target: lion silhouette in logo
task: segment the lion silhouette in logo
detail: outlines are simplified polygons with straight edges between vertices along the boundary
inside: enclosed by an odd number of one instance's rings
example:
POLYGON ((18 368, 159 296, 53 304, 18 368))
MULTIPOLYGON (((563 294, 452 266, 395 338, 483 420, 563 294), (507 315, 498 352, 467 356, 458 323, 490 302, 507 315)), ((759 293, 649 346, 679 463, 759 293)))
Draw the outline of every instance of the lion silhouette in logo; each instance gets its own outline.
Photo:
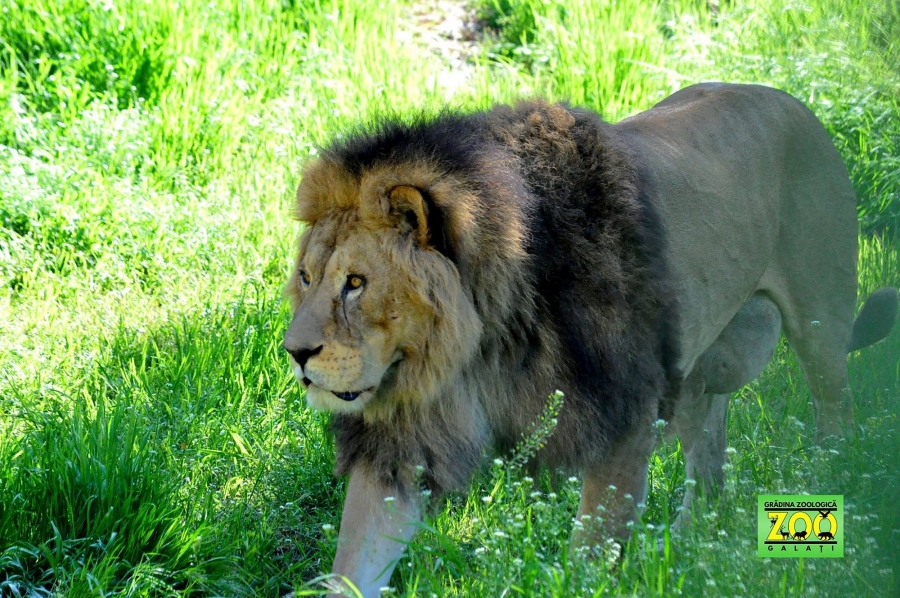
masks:
POLYGON ((647 491, 648 459, 657 441, 656 419, 666 419, 683 444, 688 477, 709 489, 722 485, 728 396, 756 377, 772 356, 782 330, 795 350, 812 391, 819 435, 842 434, 852 422, 846 363, 848 353, 886 337, 897 314, 897 290, 877 290, 856 317, 857 218, 855 197, 847 172, 822 125, 802 104, 786 94, 766 87, 709 83, 685 88, 647 111, 611 126, 589 110, 531 100, 474 113, 447 112, 408 120, 390 119, 335 138, 304 170, 297 196, 297 217, 305 223, 288 292, 295 313, 283 343, 310 407, 333 412, 338 475, 350 474, 333 571, 351 579, 367 597, 379 595, 422 515, 421 488, 440 494, 466 488, 487 450, 509 451, 540 414, 548 395, 558 388, 565 396, 555 432, 535 457, 536 465, 578 471, 584 480, 578 517, 604 510, 602 526, 580 528, 572 538, 575 545, 592 545, 608 537, 625 538, 647 491))

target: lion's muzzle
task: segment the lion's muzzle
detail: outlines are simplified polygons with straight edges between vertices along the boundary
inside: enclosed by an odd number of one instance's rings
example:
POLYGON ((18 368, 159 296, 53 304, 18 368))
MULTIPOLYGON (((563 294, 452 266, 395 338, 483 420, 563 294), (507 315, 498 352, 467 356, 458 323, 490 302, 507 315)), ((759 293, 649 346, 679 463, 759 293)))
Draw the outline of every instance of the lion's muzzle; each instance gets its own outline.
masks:
POLYGON ((319 345, 316 349, 294 348, 290 347, 286 340, 283 345, 286 351, 290 354, 301 369, 305 368, 307 361, 320 353, 324 347, 324 345, 319 345))
POLYGON ((295 335, 288 333, 282 346, 291 357, 291 366, 297 380, 306 391, 307 403, 315 409, 337 412, 353 412, 361 410, 372 396, 380 376, 367 371, 364 365, 366 361, 359 348, 345 345, 337 342, 310 343, 306 345, 317 345, 312 348, 307 346, 295 335))

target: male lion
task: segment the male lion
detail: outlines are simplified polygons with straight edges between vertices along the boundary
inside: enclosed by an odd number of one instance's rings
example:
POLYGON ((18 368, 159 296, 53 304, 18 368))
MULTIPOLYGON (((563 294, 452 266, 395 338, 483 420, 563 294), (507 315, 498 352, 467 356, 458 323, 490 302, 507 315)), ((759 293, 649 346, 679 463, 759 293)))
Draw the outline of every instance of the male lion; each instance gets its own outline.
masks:
POLYGON ((295 313, 283 343, 311 407, 334 412, 338 475, 350 474, 333 572, 347 576, 369 597, 385 584, 421 516, 420 488, 439 494, 466 487, 487 446, 509 450, 540 413, 549 393, 559 388, 566 395, 556 430, 536 457, 538 464, 581 470, 583 486, 579 517, 605 507, 602 528, 581 532, 572 542, 591 545, 603 537, 623 537, 647 491, 648 458, 656 444, 655 420, 666 418, 683 443, 688 476, 711 488, 722 484, 727 396, 760 374, 783 330, 798 355, 814 398, 819 435, 841 434, 853 423, 846 364, 847 353, 883 339, 892 327, 898 304, 896 289, 882 289, 871 297, 855 320, 857 240, 856 203, 847 172, 821 124, 799 101, 766 87, 709 83, 687 87, 645 112, 611 126, 587 110, 533 100, 470 114, 450 112, 408 123, 390 121, 336 140, 306 167, 297 195, 298 218, 306 224, 288 291, 295 313))

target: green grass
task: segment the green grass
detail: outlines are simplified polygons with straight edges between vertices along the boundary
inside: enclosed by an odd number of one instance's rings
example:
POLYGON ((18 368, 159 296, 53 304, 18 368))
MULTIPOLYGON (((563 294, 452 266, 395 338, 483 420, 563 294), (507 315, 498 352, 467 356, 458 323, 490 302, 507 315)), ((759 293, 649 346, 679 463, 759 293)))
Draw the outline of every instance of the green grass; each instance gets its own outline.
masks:
MULTIPOLYGON (((592 107, 613 120, 646 108, 680 86, 709 79, 764 83, 785 89, 808 104, 831 132, 858 192, 862 231, 860 294, 900 281, 897 232, 900 228, 900 12, 890 0, 775 2, 484 0, 479 6, 490 28, 468 85, 453 90, 440 82, 441 60, 405 40, 406 4, 342 0, 223 1, 171 0, 0 0, 0 596, 277 596, 329 570, 344 485, 332 477, 333 451, 325 416, 308 411, 279 348, 289 313, 281 297, 298 226, 288 218, 300 166, 317 144, 378 113, 436 109, 447 102, 472 109, 535 93, 592 107)), ((678 444, 661 447, 651 462, 651 490, 644 522, 617 570, 566 553, 580 485, 563 474, 553 488, 547 475, 529 481, 509 459, 485 467, 467 496, 452 496, 425 525, 392 580, 396 595, 483 596, 706 595, 763 596, 882 596, 900 593, 900 515, 894 494, 900 486, 900 333, 849 359, 860 433, 834 448, 814 445, 810 397, 793 356, 783 345, 761 378, 735 395, 728 427, 730 459, 726 491, 662 557, 652 547, 682 499, 684 470, 678 444), (836 492, 846 494, 848 554, 842 561, 758 559, 755 555, 755 500, 760 492, 836 492)))

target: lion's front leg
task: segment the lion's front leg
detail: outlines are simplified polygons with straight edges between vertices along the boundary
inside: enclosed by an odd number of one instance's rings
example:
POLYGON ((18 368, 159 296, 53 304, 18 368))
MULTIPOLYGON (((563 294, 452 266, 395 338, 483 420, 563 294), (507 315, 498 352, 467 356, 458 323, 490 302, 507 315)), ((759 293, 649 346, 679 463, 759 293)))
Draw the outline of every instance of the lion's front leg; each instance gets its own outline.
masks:
POLYGON ((593 548, 602 545, 606 539, 626 542, 632 533, 628 523, 638 521, 647 495, 649 459, 656 443, 653 427, 646 425, 618 443, 613 447, 604 463, 584 470, 581 498, 571 542, 573 551, 583 547, 593 548))
POLYGON ((366 598, 379 596, 381 587, 388 586, 392 573, 406 546, 414 535, 421 517, 421 506, 414 495, 405 497, 397 496, 395 491, 379 482, 365 466, 357 465, 350 473, 347 493, 340 528, 336 555, 332 573, 347 577, 366 598))

